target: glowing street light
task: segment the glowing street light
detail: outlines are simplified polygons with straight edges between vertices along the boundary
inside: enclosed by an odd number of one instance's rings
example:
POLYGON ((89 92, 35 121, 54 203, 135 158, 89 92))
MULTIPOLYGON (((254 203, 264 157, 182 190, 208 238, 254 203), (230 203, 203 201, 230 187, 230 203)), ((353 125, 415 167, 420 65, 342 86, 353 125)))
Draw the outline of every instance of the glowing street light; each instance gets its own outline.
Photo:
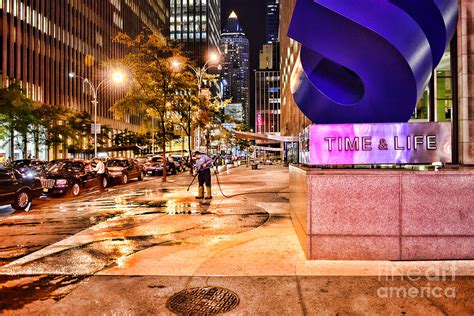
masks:
POLYGON ((181 68, 182 64, 181 62, 177 60, 173 60, 171 63, 171 67, 175 70, 177 70, 181 68))
POLYGON ((209 54, 209 61, 213 63, 218 63, 220 61, 220 57, 217 53, 213 52, 209 54))
POLYGON ((220 59, 220 57, 217 53, 213 52, 209 54, 208 59, 204 65, 200 68, 196 69, 190 65, 186 65, 195 73, 197 79, 198 87, 198 91, 200 94, 203 78, 204 76, 210 68, 217 67, 220 71, 221 67, 218 63, 220 59))
MULTIPOLYGON (((208 59, 205 63, 201 68, 196 68, 188 64, 187 65, 194 73, 196 75, 198 91, 198 97, 201 93, 201 89, 204 76, 209 68, 215 67, 221 70, 221 65, 219 64, 220 56, 216 52, 212 52, 208 55, 208 59)), ((177 70, 183 65, 179 61, 176 60, 172 62, 172 67, 177 70)), ((200 147, 201 142, 200 131, 200 127, 198 127, 197 138, 198 147, 200 147)))
POLYGON ((92 103, 94 107, 94 157, 97 157, 97 109, 98 103, 97 98, 98 92, 100 87, 107 82, 112 81, 118 84, 122 83, 125 79, 125 75, 121 72, 115 71, 110 78, 105 78, 96 86, 87 78, 82 77, 75 74, 74 72, 71 72, 67 75, 72 79, 77 78, 83 81, 83 85, 87 84, 89 86, 90 92, 92 96, 92 103))
POLYGON ((117 84, 121 84, 125 79, 125 77, 123 73, 118 71, 115 71, 112 75, 112 80, 117 84))

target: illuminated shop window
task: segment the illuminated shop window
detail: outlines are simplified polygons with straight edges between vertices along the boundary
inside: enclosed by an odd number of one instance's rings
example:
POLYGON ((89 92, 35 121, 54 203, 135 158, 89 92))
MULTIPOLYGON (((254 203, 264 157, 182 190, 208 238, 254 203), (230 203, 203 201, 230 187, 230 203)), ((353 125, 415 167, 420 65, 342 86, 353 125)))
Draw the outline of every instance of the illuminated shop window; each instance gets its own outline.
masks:
POLYGON ((430 93, 429 87, 427 87, 424 92, 422 97, 417 104, 417 105, 412 116, 412 120, 428 120, 428 113, 430 98, 429 99, 430 93))
POLYGON ((122 30, 123 28, 123 20, 115 11, 113 14, 113 23, 122 30))
POLYGON ((110 3, 119 11, 121 11, 121 5, 120 0, 110 0, 110 3))
POLYGON ((451 121, 453 104, 452 85, 451 56, 449 46, 444 54, 440 63, 433 74, 434 85, 434 91, 431 91, 433 87, 432 83, 425 90, 421 99, 418 103, 412 116, 412 120, 421 120, 428 121, 430 116, 429 112, 431 99, 433 99, 434 103, 432 107, 435 111, 434 115, 435 121, 442 122, 447 121, 451 121))
POLYGON ((100 46, 102 47, 103 45, 103 39, 102 35, 98 32, 96 32, 96 43, 100 46))
POLYGON ((435 107, 436 111, 435 116, 436 121, 442 122, 445 121, 451 121, 452 115, 453 98, 452 97, 452 82, 451 59, 451 55, 449 51, 444 54, 442 59, 439 65, 436 70, 435 76, 436 80, 435 84, 436 94, 435 107))

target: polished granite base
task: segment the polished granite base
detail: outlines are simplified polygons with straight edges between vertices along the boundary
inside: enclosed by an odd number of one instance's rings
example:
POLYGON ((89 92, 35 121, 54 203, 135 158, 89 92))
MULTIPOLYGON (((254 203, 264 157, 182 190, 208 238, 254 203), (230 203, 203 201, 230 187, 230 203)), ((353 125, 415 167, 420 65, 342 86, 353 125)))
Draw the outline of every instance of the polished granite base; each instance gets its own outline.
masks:
POLYGON ((290 212, 292 221, 307 259, 314 260, 417 260, 474 259, 474 171, 466 170, 438 171, 420 171, 369 169, 313 169, 290 166, 290 212))

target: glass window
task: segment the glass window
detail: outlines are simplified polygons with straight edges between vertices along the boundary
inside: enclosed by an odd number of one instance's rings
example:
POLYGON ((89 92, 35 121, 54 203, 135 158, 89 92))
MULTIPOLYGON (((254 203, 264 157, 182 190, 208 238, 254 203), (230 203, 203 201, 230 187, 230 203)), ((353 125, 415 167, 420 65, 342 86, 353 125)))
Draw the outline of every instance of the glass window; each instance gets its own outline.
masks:
POLYGON ((428 120, 429 102, 430 102, 429 97, 430 94, 429 87, 427 87, 424 92, 422 97, 417 104, 411 119, 416 120, 428 120))
POLYGON ((128 167, 129 165, 129 164, 128 160, 109 160, 106 165, 108 166, 106 167, 128 167))
POLYGON ((451 55, 448 47, 441 60, 438 66, 432 75, 434 82, 434 91, 431 91, 430 86, 425 89, 423 96, 419 101, 412 116, 411 120, 429 120, 430 116, 430 108, 434 109, 435 113, 434 114, 435 121, 442 122, 447 121, 451 121, 453 104, 452 87, 451 55), (430 98, 431 93, 434 93, 434 104, 430 107, 430 98))
POLYGON ((435 107, 436 111, 435 115, 436 121, 442 122, 445 121, 451 121, 451 116, 453 103, 452 88, 451 56, 450 52, 446 51, 439 65, 436 70, 435 76, 436 80, 436 94, 435 107))
POLYGON ((0 170, 0 181, 3 181, 12 180, 13 176, 12 178, 12 173, 8 170, 0 170))

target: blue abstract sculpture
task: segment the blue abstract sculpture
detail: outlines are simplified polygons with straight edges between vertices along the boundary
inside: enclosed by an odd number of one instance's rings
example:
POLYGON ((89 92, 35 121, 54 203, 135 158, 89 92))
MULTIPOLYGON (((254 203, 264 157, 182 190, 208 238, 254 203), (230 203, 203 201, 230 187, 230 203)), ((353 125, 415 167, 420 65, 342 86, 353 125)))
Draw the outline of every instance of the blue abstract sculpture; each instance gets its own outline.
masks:
POLYGON ((458 12, 458 0, 297 0, 288 34, 292 38, 302 44, 300 55, 301 67, 295 67, 297 72, 292 75, 292 93, 297 104, 304 114, 316 124, 404 122, 409 120, 429 81, 432 71, 439 63, 447 45, 453 36, 456 28, 458 12))

